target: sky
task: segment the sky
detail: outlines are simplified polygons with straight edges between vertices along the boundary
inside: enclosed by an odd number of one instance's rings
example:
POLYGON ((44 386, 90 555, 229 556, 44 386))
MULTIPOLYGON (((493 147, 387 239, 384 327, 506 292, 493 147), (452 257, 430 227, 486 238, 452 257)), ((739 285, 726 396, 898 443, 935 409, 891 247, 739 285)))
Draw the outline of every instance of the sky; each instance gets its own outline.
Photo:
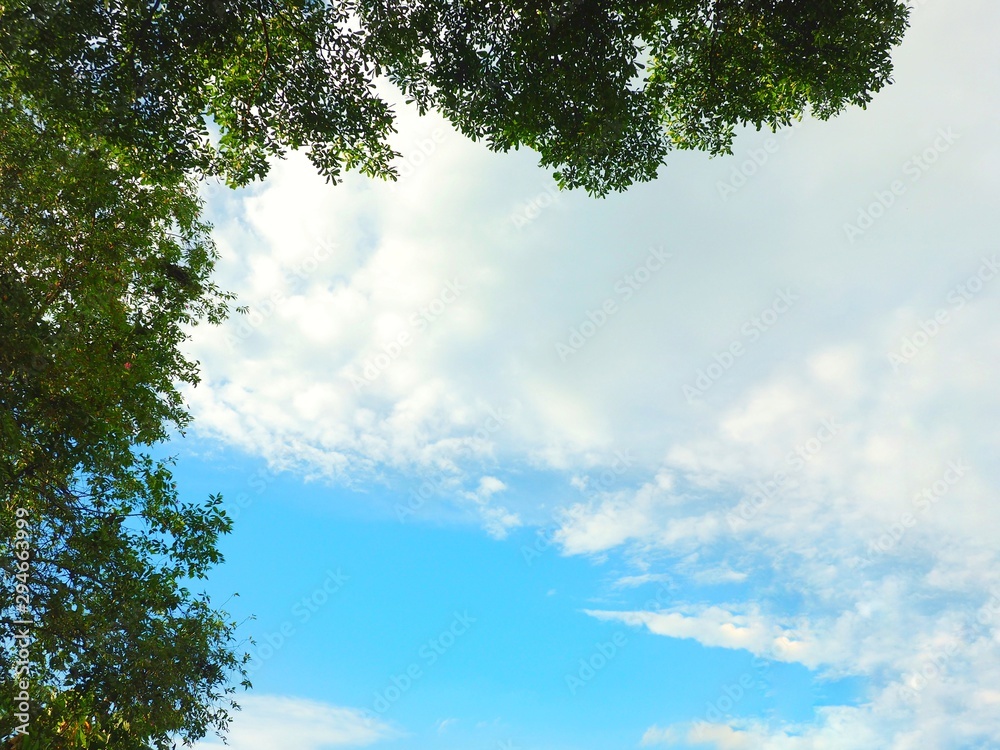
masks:
POLYGON ((809 119, 784 132, 741 132, 729 157, 675 152, 655 181, 603 199, 559 191, 530 150, 497 155, 457 134, 442 119, 397 107, 400 182, 388 185, 353 174, 337 187, 323 183, 301 153, 275 164, 267 181, 238 191, 207 185, 205 196, 221 254, 216 276, 251 312, 194 332, 187 351, 201 362, 202 382, 186 392, 195 425, 168 445, 184 496, 221 492, 236 523, 207 589, 237 620, 253 683, 228 737, 232 750, 374 747, 386 750, 578 750, 639 747, 723 750, 971 749, 1000 747, 1000 504, 1000 395, 1000 244, 997 239, 1000 6, 980 0, 924 0, 895 59, 894 83, 870 104, 823 123, 809 119))

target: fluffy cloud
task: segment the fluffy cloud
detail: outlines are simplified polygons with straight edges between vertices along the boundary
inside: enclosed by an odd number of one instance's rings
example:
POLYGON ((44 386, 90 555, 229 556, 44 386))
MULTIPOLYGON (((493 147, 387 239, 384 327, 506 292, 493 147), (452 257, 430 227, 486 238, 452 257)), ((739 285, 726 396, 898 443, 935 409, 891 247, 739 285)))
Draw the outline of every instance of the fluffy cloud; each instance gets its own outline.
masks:
MULTIPOLYGON (((409 157, 401 182, 388 186, 355 176, 331 189, 300 156, 278 164, 267 184, 233 194, 210 191, 221 250, 220 281, 251 307, 250 315, 196 333, 191 352, 203 363, 204 383, 188 394, 200 429, 268 458, 275 466, 343 482, 364 481, 387 470, 451 473, 468 493, 481 476, 515 464, 573 473, 611 463, 616 451, 628 451, 636 466, 653 471, 667 450, 699 450, 691 441, 754 388, 755 400, 726 427, 741 434, 775 437, 765 421, 787 417, 784 451, 804 435, 794 399, 779 376, 807 358, 834 402, 873 391, 866 379, 875 376, 883 387, 922 392, 929 405, 950 389, 987 384, 996 365, 988 324, 997 292, 991 280, 959 309, 949 299, 996 251, 978 221, 950 221, 949 205, 972 217, 991 211, 989 172, 982 165, 992 151, 992 133, 983 128, 978 78, 954 70, 947 80, 914 81, 925 59, 938 59, 941 40, 915 28, 916 44, 901 50, 899 82, 866 111, 798 127, 734 195, 721 198, 718 189, 767 135, 747 134, 730 162, 679 153, 660 181, 598 203, 576 193, 542 201, 550 182, 526 154, 494 155, 458 136, 438 118, 419 119, 401 107, 400 147, 409 157), (854 243, 842 232, 880 189, 934 142, 942 126, 962 136, 854 243), (887 360, 929 322, 940 329, 900 365, 887 360), (966 106, 929 110, 923 104, 971 82, 966 106), (535 201, 532 221, 515 221, 535 201), (939 309, 950 314, 946 324, 933 323, 939 309), (901 139, 898 122, 912 125, 901 139)), ((905 436, 872 435, 866 449, 884 457, 906 445, 905 436)), ((948 22, 930 6, 917 15, 949 32, 948 22)), ((677 529, 677 534, 713 535, 714 528, 677 529)), ((983 72, 973 47, 963 65, 983 72)), ((892 481, 883 474, 869 477, 873 485, 892 481)))
POLYGON ((253 695, 239 698, 242 711, 237 714, 227 734, 228 746, 215 741, 203 742, 196 744, 197 750, 221 750, 226 747, 232 750, 270 750, 276 747, 294 747, 303 750, 321 750, 338 747, 360 747, 396 737, 397 733, 384 723, 373 719, 360 710, 333 706, 320 702, 285 696, 253 695))
POLYGON ((220 282, 252 307, 250 316, 197 332, 190 350, 203 364, 204 382, 188 394, 199 429, 265 458, 274 466, 337 482, 363 482, 393 474, 432 475, 496 538, 523 522, 556 522, 555 539, 566 554, 625 555, 638 569, 621 579, 621 589, 671 577, 710 590, 667 611, 594 612, 665 635, 799 662, 826 675, 862 675, 870 684, 864 705, 827 708, 807 727, 700 725, 649 729, 648 743, 673 738, 725 748, 958 748, 1000 739, 995 710, 1000 663, 996 622, 989 608, 1000 588, 998 422, 1000 278, 992 216, 1000 157, 995 138, 996 101, 981 94, 1000 84, 991 30, 1000 10, 981 0, 921 4, 907 43, 897 56, 896 84, 867 109, 777 135, 745 133, 730 160, 677 153, 659 181, 601 201, 554 193, 528 154, 495 156, 459 137, 439 119, 401 118, 400 147, 409 157, 398 186, 377 184, 355 177, 328 189, 301 157, 279 164, 265 185, 228 196, 212 191, 221 250, 220 282), (565 478, 565 503, 524 490, 522 478, 538 470, 565 478), (712 601, 712 585, 742 586, 746 600, 712 601), (906 188, 884 199, 896 179, 906 188))
MULTIPOLYGON (((706 646, 742 649, 766 658, 797 662, 831 676, 857 675, 868 678, 866 705, 821 713, 810 727, 734 729, 726 725, 669 730, 693 743, 785 749, 935 746, 953 748, 1000 740, 1000 723, 987 707, 993 698, 992 681, 1000 671, 1000 573, 994 541, 1000 528, 1000 515, 992 499, 998 476, 985 448, 997 439, 994 425, 963 423, 958 415, 973 414, 982 404, 998 405, 988 386, 948 392, 951 414, 921 425, 920 414, 933 413, 944 398, 927 384, 948 382, 945 373, 926 371, 949 366, 947 358, 912 364, 911 375, 892 388, 870 374, 851 385, 839 402, 839 433, 809 445, 809 424, 838 401, 824 389, 821 363, 831 363, 835 354, 826 351, 809 360, 811 375, 751 391, 742 405, 722 415, 715 434, 669 450, 665 462, 691 490, 685 503, 668 492, 653 493, 648 486, 569 511, 559 535, 570 552, 605 552, 614 544, 690 553, 696 538, 699 558, 708 561, 738 554, 746 574, 748 602, 717 606, 681 605, 665 611, 594 611, 594 617, 621 621, 671 638, 693 638, 706 646), (677 535, 677 528, 714 530, 712 534, 677 535), (788 597, 803 603, 789 610, 788 597)), ((953 329, 953 356, 983 337, 974 315, 967 329, 953 329)))
POLYGON ((644 625, 653 633, 675 638, 692 638, 707 646, 746 650, 758 655, 770 657, 778 660, 800 662, 812 667, 820 666, 820 660, 813 655, 818 645, 795 631, 786 629, 755 612, 747 615, 736 615, 718 606, 709 606, 690 614, 680 611, 638 612, 613 612, 589 609, 586 613, 598 619, 619 621, 632 625, 644 625))
MULTIPOLYGON (((1000 435, 996 424, 978 416, 1000 407, 994 388, 977 371, 999 371, 995 358, 1000 342, 984 323, 1000 311, 995 296, 972 300, 930 346, 895 371, 887 356, 908 333, 874 329, 867 343, 819 349, 797 367, 752 387, 718 416, 714 429, 668 448, 659 471, 677 479, 668 489, 651 480, 630 491, 618 490, 568 508, 557 536, 567 553, 606 553, 620 546, 641 560, 649 550, 664 550, 679 559, 696 558, 698 565, 672 565, 671 574, 700 583, 697 576, 731 558, 738 558, 748 600, 723 605, 681 604, 659 611, 590 611, 591 616, 624 622, 670 638, 693 638, 706 646, 742 649, 769 659, 800 663, 822 675, 866 677, 865 705, 819 712, 815 723, 799 727, 701 725, 649 729, 646 742, 686 741, 721 748, 748 746, 779 750, 928 746, 955 748, 1000 741, 1000 723, 987 707, 994 698, 992 681, 1000 671, 1000 566, 995 546, 1000 520, 994 489, 1000 482, 992 452, 1000 435)), ((645 565, 644 579, 654 580, 657 568, 645 565)))
POLYGON ((507 489, 507 485, 496 477, 486 476, 480 478, 478 486, 475 491, 464 493, 465 497, 473 502, 477 506, 485 528, 490 535, 497 539, 505 539, 510 529, 522 525, 520 517, 503 506, 491 505, 490 500, 492 496, 507 489))

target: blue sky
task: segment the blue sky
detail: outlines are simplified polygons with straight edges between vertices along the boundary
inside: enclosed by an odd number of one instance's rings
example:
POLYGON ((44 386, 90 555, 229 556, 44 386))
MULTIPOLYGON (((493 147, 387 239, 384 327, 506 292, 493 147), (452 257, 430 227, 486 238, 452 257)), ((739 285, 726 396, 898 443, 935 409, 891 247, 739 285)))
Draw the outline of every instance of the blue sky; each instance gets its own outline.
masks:
POLYGON ((602 200, 558 192, 529 152, 498 156, 456 134, 441 120, 398 108, 401 181, 391 186, 353 175, 336 188, 323 183, 300 154, 276 164, 266 182, 241 191, 205 188, 220 251, 219 280, 251 313, 193 333, 188 351, 202 363, 202 384, 186 393, 196 421, 188 437, 171 442, 182 492, 193 497, 221 491, 238 522, 208 587, 242 624, 239 632, 256 640, 251 692, 229 738, 234 750, 282 746, 557 750, 622 747, 794 750, 996 747, 1000 742, 1000 594, 998 482, 1000 251, 996 241, 998 70, 993 33, 1000 11, 991 3, 925 1, 896 57, 895 83, 867 108, 779 133, 742 133, 730 158, 675 153, 657 181, 602 200))
MULTIPOLYGON (((253 636, 251 676, 256 691, 366 708, 400 734, 385 747, 602 747, 622 741, 622 727, 713 715, 772 715, 796 722, 809 719, 816 704, 854 700, 858 686, 847 680, 817 683, 807 669, 726 649, 702 647, 692 640, 667 641, 583 614, 600 606, 665 607, 677 598, 698 594, 668 579, 621 585, 626 563, 562 556, 546 531, 522 528, 504 540, 484 543, 481 535, 450 523, 412 523, 369 511, 374 504, 395 507, 398 495, 382 490, 359 494, 260 470, 259 463, 244 454, 218 450, 194 440, 182 442, 177 478, 185 495, 219 490, 232 499, 239 530, 222 546, 228 562, 213 576, 210 589, 219 602, 240 591, 226 606, 237 620, 256 614, 241 630, 253 636), (406 691, 395 692, 414 663, 420 672, 406 691)), ((541 495, 550 489, 543 476, 531 483, 541 495)), ((720 596, 733 587, 724 583, 713 588, 720 596)))

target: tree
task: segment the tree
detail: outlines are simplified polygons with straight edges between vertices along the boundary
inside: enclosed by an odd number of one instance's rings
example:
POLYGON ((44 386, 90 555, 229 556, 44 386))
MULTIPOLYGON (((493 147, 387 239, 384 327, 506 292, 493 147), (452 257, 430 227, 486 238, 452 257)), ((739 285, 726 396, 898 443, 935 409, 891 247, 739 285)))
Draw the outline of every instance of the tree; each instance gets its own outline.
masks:
POLYGON ((228 726, 233 673, 249 685, 233 644, 235 625, 187 586, 221 560, 216 542, 232 528, 217 495, 202 503, 181 503, 167 463, 151 460, 148 449, 188 422, 178 384, 196 384, 198 367, 179 352, 188 325, 223 320, 229 299, 209 281, 215 254, 196 194, 196 178, 215 174, 238 186, 265 175, 270 158, 304 147, 319 171, 335 182, 347 168, 392 180, 393 112, 375 92, 375 80, 388 75, 424 112, 437 108, 463 133, 499 151, 531 147, 562 184, 602 195, 654 177, 672 148, 728 152, 737 125, 777 128, 809 112, 826 119, 852 104, 864 106, 891 79, 890 51, 905 31, 908 9, 898 0, 105 0, 5 0, 0 6, 0 574, 0 738, 15 731, 19 618, 32 614, 34 659, 23 689, 31 696, 35 748, 167 748, 175 736, 190 742, 228 726))
POLYGON ((363 3, 362 16, 372 56, 423 111, 439 108, 466 136, 486 140, 498 152, 526 145, 540 153, 542 166, 556 167, 559 184, 601 194, 654 178, 671 148, 706 150, 713 154, 730 153, 736 125, 778 128, 810 111, 824 120, 853 104, 864 106, 891 78, 890 49, 901 41, 908 19, 908 7, 895 0, 554 0, 374 0, 363 3))
POLYGON ((0 5, 0 70, 31 110, 52 128, 83 134, 98 133, 149 178, 191 172, 221 175, 237 186, 266 174, 268 157, 281 155, 287 148, 307 147, 319 171, 335 180, 345 167, 385 176, 394 153, 385 143, 393 124, 389 106, 376 96, 363 59, 361 34, 349 27, 352 4, 314 0, 196 0, 192 2, 151 0, 11 0, 0 5))
POLYGON ((214 0, 198 3, 127 0, 56 1, 14 0, 0 8, 0 55, 8 76, 36 113, 51 125, 101 133, 153 173, 176 168, 224 175, 235 185, 265 174, 266 158, 304 146, 321 172, 335 181, 345 168, 394 179, 388 136, 394 129, 391 108, 374 93, 374 80, 386 74, 424 111, 439 109, 460 131, 500 152, 525 146, 538 151, 543 166, 555 168, 559 184, 601 194, 654 178, 672 148, 729 152, 736 126, 780 127, 809 112, 826 119, 852 104, 864 106, 891 78, 890 49, 901 41, 909 13, 901 0, 296 0, 214 0), (219 129, 213 144, 210 125, 219 129))
POLYGON ((246 674, 232 644, 235 626, 204 597, 186 588, 221 560, 216 541, 232 527, 216 496, 201 504, 180 502, 168 466, 141 452, 188 422, 177 384, 196 384, 198 368, 178 351, 188 325, 222 320, 229 300, 208 280, 216 256, 191 178, 149 185, 122 168, 99 138, 74 139, 46 127, 9 93, 0 105, 0 737, 10 736, 18 725, 16 697, 26 689, 31 705, 30 733, 22 748, 111 747, 126 750, 170 747, 175 735, 191 741, 228 724, 232 674, 246 674), (30 632, 30 670, 18 673, 19 632, 30 632), (26 629, 17 622, 27 617, 35 623, 26 629))

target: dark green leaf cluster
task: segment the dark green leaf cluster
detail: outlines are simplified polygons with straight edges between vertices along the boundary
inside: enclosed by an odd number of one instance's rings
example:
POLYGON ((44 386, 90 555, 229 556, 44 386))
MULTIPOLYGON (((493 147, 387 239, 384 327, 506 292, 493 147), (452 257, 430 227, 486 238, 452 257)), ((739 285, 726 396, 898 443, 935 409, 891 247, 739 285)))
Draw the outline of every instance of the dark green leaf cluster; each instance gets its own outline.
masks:
POLYGON ((894 0, 374 0, 361 3, 363 24, 369 35, 370 55, 423 110, 441 109, 466 136, 484 140, 496 151, 527 146, 539 152, 543 165, 557 168, 561 186, 582 188, 599 195, 653 178, 671 148, 700 149, 714 154, 729 153, 736 126, 779 128, 809 112, 826 119, 851 104, 864 105, 891 79, 890 49, 900 42, 909 17, 905 3, 894 0))
POLYGON ((393 111, 374 91, 377 76, 387 75, 422 109, 440 109, 460 131, 500 151, 526 146, 537 151, 562 185, 601 195, 654 177, 672 148, 701 149, 714 154, 729 152, 736 126, 779 128, 809 112, 826 119, 852 104, 863 106, 891 79, 890 49, 902 39, 909 12, 902 0, 330 0, 210 0, 195 3, 128 0, 17 0, 0 6, 0 60, 13 87, 50 126, 100 134, 148 174, 174 171, 221 175, 237 186, 267 173, 267 158, 305 147, 321 173, 336 181, 345 167, 393 180, 393 111))
POLYGON ((362 35, 351 27, 352 5, 314 0, 199 0, 192 2, 133 0, 9 0, 0 5, 0 66, 17 92, 49 126, 85 134, 99 134, 126 159, 141 165, 147 176, 197 172, 224 176, 231 184, 242 185, 267 173, 267 157, 281 155, 288 148, 308 147, 313 163, 325 176, 336 180, 345 166, 372 175, 389 175, 394 152, 385 144, 393 123, 389 106, 376 95, 362 52, 362 35))
POLYGON ((216 496, 201 504, 180 502, 168 465, 150 460, 148 449, 188 422, 179 387, 198 383, 198 369, 179 349, 189 325, 223 320, 229 299, 210 282, 215 253, 196 192, 198 178, 212 174, 240 186, 265 175, 270 159, 302 147, 325 177, 338 181, 346 168, 393 180, 393 111, 375 92, 379 76, 395 82, 422 112, 438 109, 463 133, 498 151, 531 147, 562 185, 601 195, 653 178, 673 148, 729 152, 736 127, 778 128, 809 112, 826 119, 850 105, 864 106, 891 78, 890 52, 905 32, 908 8, 896 0, 82 0, 3 0, 0 5, 0 666, 0 738, 11 733, 19 519, 31 528, 30 590, 35 627, 36 670, 31 677, 36 748, 166 748, 175 736, 190 742, 227 726, 231 675, 245 674, 232 646, 235 625, 185 587, 221 560, 216 541, 232 527, 216 496))
POLYGON ((192 741, 227 725, 232 673, 242 674, 242 662, 233 651, 234 624, 185 587, 221 561, 216 540, 232 528, 217 496, 202 504, 181 502, 168 467, 141 452, 187 422, 178 386, 198 383, 197 366, 179 352, 188 325, 222 320, 228 299, 209 279, 216 256, 191 178, 151 184, 125 169, 105 142, 48 128, 10 95, 0 102, 0 738, 10 735, 16 726, 13 705, 20 679, 15 665, 17 619, 32 618, 30 689, 33 710, 29 743, 36 747, 167 748, 176 737, 192 741), (17 583, 28 586, 28 612, 18 610, 17 583), (22 571, 22 551, 28 553, 28 573, 22 571))

